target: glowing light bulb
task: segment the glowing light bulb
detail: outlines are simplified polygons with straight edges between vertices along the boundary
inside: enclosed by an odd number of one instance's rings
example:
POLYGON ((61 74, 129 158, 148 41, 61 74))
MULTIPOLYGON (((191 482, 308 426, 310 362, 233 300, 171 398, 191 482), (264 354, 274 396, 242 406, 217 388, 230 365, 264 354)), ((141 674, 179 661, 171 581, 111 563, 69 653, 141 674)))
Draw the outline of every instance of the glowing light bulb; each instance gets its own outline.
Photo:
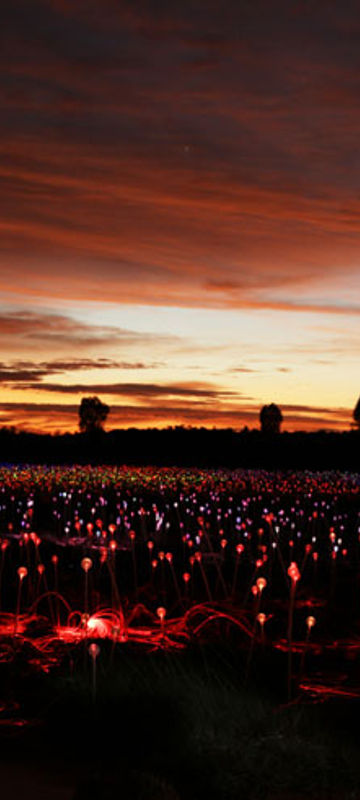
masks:
POLYGON ((222 538, 220 543, 222 548, 223 548, 224 550, 227 545, 227 540, 223 538, 222 538))
POLYGON ((24 566, 20 566, 17 571, 20 581, 21 581, 27 576, 28 572, 27 568, 24 566))
POLYGON ((190 573, 189 572, 185 572, 182 577, 185 584, 186 584, 190 581, 191 577, 190 573))
POLYGON ((95 643, 91 643, 88 649, 88 651, 92 659, 95 660, 98 656, 100 652, 100 646, 95 643))
POLYGON ((316 621, 315 617, 313 616, 308 616, 306 619, 306 623, 309 630, 315 625, 316 621))
POLYGON ((92 567, 92 560, 88 557, 84 557, 81 562, 81 566, 85 573, 87 573, 92 567))
POLYGON ((288 574, 291 579, 293 584, 295 584, 300 578, 300 573, 297 565, 296 562, 291 562, 291 563, 288 569, 288 574))
POLYGON ((266 621, 266 615, 263 613, 259 613, 256 618, 260 625, 263 627, 266 621))
POLYGON ((159 618, 162 624, 166 616, 166 609, 163 607, 158 607, 156 611, 157 615, 159 618))
POLYGON ((260 593, 263 591, 267 584, 267 582, 265 578, 263 577, 259 577, 256 582, 257 587, 260 593))

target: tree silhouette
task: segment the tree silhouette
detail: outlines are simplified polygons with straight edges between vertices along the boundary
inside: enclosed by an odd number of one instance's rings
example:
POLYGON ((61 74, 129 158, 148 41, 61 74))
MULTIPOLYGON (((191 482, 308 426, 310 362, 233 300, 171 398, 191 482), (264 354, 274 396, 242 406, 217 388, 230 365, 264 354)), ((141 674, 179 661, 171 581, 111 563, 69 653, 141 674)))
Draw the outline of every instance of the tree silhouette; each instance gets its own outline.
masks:
POLYGON ((280 428, 283 418, 281 411, 277 405, 272 403, 261 408, 260 414, 261 432, 266 433, 276 434, 280 433, 280 428))
POLYGON ((353 412, 353 416, 355 427, 357 427, 360 432, 360 398, 359 398, 353 412))
POLYGON ((79 427, 82 432, 93 433, 102 430, 102 426, 108 415, 110 408, 105 404, 96 396, 82 398, 79 410, 79 427))

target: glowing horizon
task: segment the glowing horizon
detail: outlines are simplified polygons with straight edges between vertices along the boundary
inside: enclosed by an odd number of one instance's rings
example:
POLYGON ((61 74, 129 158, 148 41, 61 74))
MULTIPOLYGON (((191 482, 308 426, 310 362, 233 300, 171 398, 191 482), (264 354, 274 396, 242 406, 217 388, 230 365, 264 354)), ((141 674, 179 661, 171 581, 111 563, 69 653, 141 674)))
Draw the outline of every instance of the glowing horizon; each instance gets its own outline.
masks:
POLYGON ((283 430, 349 429, 360 388, 357 384, 360 305, 358 159, 357 13, 355 3, 291 7, 282 0, 211 7, 205 17, 196 1, 172 2, 163 10, 141 3, 136 7, 107 0, 75 5, 64 0, 16 0, 4 9, 5 48, 3 52, 4 112, 0 134, 2 211, 0 219, 0 424, 38 431, 77 430, 80 397, 96 393, 111 409, 105 428, 182 425, 257 428, 260 406, 275 401, 283 411, 283 430))

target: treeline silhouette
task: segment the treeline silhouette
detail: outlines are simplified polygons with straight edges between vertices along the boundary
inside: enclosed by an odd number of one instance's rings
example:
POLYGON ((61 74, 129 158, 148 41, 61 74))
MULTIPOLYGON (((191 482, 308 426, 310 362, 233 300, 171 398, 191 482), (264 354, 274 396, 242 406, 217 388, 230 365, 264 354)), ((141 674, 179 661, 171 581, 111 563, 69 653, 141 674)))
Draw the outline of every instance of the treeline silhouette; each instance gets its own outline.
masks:
POLYGON ((276 469, 326 469, 359 470, 360 460, 360 432, 356 430, 344 432, 333 432, 321 431, 313 433, 299 432, 268 433, 263 431, 245 429, 239 432, 229 429, 190 428, 177 426, 164 429, 120 429, 107 432, 100 430, 84 433, 42 434, 17 431, 11 428, 0 428, 0 462, 8 464, 102 464, 114 464, 204 467, 246 467, 276 469))

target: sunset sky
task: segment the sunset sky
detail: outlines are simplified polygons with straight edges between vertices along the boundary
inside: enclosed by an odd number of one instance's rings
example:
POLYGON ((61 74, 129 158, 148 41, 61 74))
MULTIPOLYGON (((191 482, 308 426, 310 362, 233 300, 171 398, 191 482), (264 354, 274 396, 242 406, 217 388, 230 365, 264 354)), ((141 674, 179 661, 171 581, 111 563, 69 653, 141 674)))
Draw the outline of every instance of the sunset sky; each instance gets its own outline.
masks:
POLYGON ((106 427, 189 425, 257 427, 260 406, 273 401, 281 405, 285 429, 350 428, 352 411, 359 395, 360 289, 360 19, 358 3, 315 0, 218 0, 151 0, 4 0, 1 7, 0 247, 0 424, 41 431, 77 430, 80 397, 96 394, 112 408, 106 427))

